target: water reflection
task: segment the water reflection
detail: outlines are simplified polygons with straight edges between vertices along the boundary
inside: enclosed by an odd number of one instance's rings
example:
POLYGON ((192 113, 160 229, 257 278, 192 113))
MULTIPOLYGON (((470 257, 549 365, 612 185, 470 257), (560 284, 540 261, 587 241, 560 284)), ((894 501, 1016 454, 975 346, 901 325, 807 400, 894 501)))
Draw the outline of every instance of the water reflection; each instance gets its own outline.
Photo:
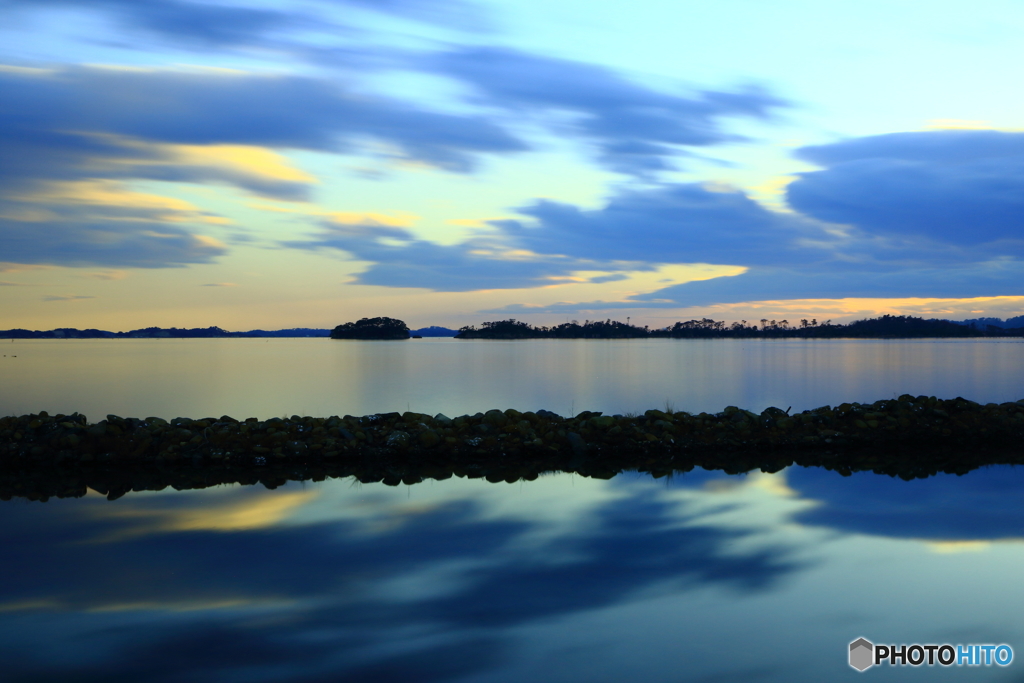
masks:
POLYGON ((800 514, 797 518, 800 523, 827 527, 848 532, 899 538, 931 539, 937 541, 969 541, 1003 539, 1024 539, 1024 467, 1002 466, 976 469, 968 477, 941 473, 928 478, 908 481, 861 472, 844 479, 831 472, 814 468, 797 468, 789 472, 788 483, 803 496, 818 501, 819 505, 800 514))
MULTIPOLYGON (((823 470, 791 468, 780 473, 733 476, 700 470, 656 480, 644 474, 624 474, 607 481, 558 474, 512 485, 454 478, 401 488, 343 480, 289 483, 276 490, 226 485, 199 491, 139 492, 111 502, 96 494, 42 504, 16 500, 1 504, 0 666, 10 681, 315 681, 831 680, 858 675, 845 664, 845 644, 859 635, 895 641, 1014 642, 1022 633, 1013 605, 1021 596, 1013 577, 1024 558, 1020 527, 1019 468, 1002 467, 911 482, 875 475, 842 476, 823 470), (984 553, 935 553, 936 541, 974 541, 1004 539, 984 553)), ((981 681, 1000 672, 975 669, 950 673, 981 681)), ((877 670, 882 679, 908 672, 877 670)))

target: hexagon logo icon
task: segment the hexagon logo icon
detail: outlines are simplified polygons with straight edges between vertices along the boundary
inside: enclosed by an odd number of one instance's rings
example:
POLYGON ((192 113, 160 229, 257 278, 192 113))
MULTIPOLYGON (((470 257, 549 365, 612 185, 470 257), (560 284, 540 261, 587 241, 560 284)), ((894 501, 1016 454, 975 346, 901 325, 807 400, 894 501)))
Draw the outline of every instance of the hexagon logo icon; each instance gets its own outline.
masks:
POLYGON ((862 672, 873 665, 873 651, 874 647, 872 643, 863 638, 859 638, 849 644, 849 665, 858 671, 862 672))

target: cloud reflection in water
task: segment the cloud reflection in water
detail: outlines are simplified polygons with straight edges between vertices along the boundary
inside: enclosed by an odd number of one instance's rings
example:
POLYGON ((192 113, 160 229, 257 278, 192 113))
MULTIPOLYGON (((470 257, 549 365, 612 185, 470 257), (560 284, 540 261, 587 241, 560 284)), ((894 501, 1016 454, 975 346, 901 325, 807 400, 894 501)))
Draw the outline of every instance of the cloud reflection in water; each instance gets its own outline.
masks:
POLYGON ((403 511, 402 491, 375 486, 347 492, 347 482, 332 482, 308 498, 309 522, 301 509, 271 525, 168 524, 167 519, 202 519, 202 508, 238 511, 252 498, 273 502, 275 496, 296 496, 294 485, 274 494, 242 489, 217 490, 214 496, 187 494, 142 495, 111 503, 91 498, 40 505, 5 505, 7 523, 0 532, 8 560, 0 565, 0 604, 48 601, 60 609, 9 611, 0 664, 13 682, 73 678, 80 681, 385 680, 442 681, 494 669, 514 655, 516 641, 511 629, 627 603, 645 592, 668 586, 674 592, 712 585, 745 592, 762 591, 798 567, 784 548, 765 548, 747 553, 729 551, 744 531, 699 524, 699 517, 641 485, 580 482, 576 493, 594 499, 587 519, 579 509, 573 527, 554 519, 558 533, 537 533, 547 522, 529 515, 494 514, 515 495, 513 487, 466 488, 470 481, 432 485, 453 495, 447 501, 403 511), (392 514, 396 523, 367 525, 340 508, 362 506, 368 516, 392 514), (88 653, 62 647, 53 633, 89 643, 88 653), (187 501, 181 508, 165 507, 168 499, 187 501), (334 519, 323 519, 332 506, 338 513, 334 519), (391 592, 402 581, 410 590, 391 592))
POLYGON ((791 468, 786 472, 789 485, 804 497, 820 501, 821 505, 799 512, 794 519, 803 524, 827 527, 846 532, 898 538, 940 541, 974 541, 1024 538, 1024 501, 1020 494, 1024 484, 1024 468, 1007 466, 981 468, 963 476, 944 474, 908 481, 868 472, 855 473, 849 477, 842 477, 834 472, 813 468, 791 468))

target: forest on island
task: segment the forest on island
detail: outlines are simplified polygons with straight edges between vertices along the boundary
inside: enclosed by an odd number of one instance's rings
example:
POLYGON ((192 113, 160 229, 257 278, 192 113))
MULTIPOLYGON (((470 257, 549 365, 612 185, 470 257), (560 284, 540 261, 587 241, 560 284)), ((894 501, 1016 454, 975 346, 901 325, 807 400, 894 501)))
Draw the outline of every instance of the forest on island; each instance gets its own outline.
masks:
POLYGON ((878 318, 860 320, 845 324, 833 324, 830 319, 820 323, 815 319, 801 319, 794 324, 787 320, 773 320, 763 319, 754 323, 743 320, 731 324, 706 318, 676 323, 662 328, 639 327, 618 321, 573 321, 553 326, 535 326, 513 319, 489 322, 461 328, 456 339, 531 339, 552 338, 559 339, 688 338, 914 338, 941 337, 1024 337, 1024 328, 1005 328, 992 325, 968 325, 946 320, 886 315, 878 318))

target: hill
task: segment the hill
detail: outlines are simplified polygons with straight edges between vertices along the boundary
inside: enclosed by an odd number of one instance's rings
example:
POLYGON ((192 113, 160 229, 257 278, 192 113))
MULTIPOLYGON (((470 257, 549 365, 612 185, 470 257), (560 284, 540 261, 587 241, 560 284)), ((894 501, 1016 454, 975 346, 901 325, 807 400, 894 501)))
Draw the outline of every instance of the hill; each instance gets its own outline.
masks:
POLYGON ((454 337, 458 334, 457 330, 436 326, 431 326, 415 330, 411 330, 410 334, 414 336, 427 337, 454 337))

